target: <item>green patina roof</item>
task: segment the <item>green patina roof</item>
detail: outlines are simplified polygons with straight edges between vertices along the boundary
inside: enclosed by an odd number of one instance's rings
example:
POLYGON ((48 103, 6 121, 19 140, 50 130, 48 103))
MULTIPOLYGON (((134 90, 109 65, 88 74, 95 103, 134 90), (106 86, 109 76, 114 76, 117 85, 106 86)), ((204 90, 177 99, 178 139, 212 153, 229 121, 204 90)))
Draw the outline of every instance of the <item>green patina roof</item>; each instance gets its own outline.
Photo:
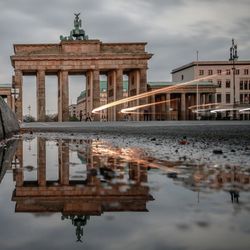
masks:
MULTIPOLYGON (((151 87, 163 87, 172 86, 183 82, 168 82, 160 81, 158 82, 148 82, 148 85, 151 87)), ((202 86, 213 85, 217 85, 216 83, 212 83, 207 81, 200 81, 199 80, 198 85, 202 86)), ((195 85, 196 87, 197 83, 198 82, 194 82, 194 83, 187 84, 187 86, 191 86, 195 85)))
POLYGON ((148 82, 148 85, 152 87, 156 86, 160 86, 164 87, 165 86, 169 86, 173 85, 173 82, 170 82, 161 81, 157 82, 148 82))

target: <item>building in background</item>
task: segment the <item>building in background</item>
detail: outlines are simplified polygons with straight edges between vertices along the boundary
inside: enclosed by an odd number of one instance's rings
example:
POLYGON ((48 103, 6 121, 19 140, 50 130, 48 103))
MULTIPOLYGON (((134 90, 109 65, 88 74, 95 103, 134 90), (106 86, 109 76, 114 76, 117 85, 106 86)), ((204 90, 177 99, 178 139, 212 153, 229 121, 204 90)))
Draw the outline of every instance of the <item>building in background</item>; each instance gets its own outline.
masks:
POLYGON ((14 96, 12 94, 12 84, 0 84, 0 96, 2 97, 12 110, 14 110, 14 96))
POLYGON ((222 112, 216 112, 216 119, 226 119, 232 118, 232 111, 229 110, 234 108, 238 108, 236 115, 236 119, 249 120, 249 113, 239 112, 239 110, 249 107, 250 101, 250 61, 235 61, 235 90, 234 92, 233 70, 233 66, 231 61, 195 61, 172 70, 172 78, 173 82, 184 82, 191 81, 197 79, 203 78, 207 82, 217 84, 215 99, 216 103, 220 104, 222 112))
POLYGON ((69 107, 69 114, 70 118, 72 118, 76 117, 76 112, 77 114, 76 106, 78 105, 74 104, 71 104, 69 107))
MULTIPOLYGON (((122 114, 122 120, 138 120, 138 115, 142 116, 144 120, 192 120, 196 118, 195 108, 189 108, 196 105, 196 84, 179 87, 173 82, 149 82, 147 85, 147 90, 148 92, 161 89, 168 87, 172 87, 171 91, 164 90, 160 93, 148 97, 147 100, 148 106, 136 109, 132 112, 122 114)), ((200 93, 199 91, 200 99, 199 103, 205 105, 214 102, 216 88, 216 84, 208 82, 199 82, 200 93)), ((76 117, 80 120, 85 120, 88 115, 86 107, 86 91, 82 91, 77 99, 76 110, 76 117)), ((107 104, 107 81, 100 81, 100 104, 103 105, 107 104)), ((101 121, 109 121, 109 109, 112 114, 112 108, 102 110, 99 114, 101 121)), ((128 81, 123 81, 123 98, 128 97, 128 81)), ((134 101, 130 102, 130 107, 139 105, 139 99, 134 101)), ((210 119, 205 112, 199 116, 204 119, 210 119)), ((122 108, 127 108, 129 107, 128 103, 122 104, 122 108)))
MULTIPOLYGON (((93 116, 87 111, 86 96, 86 90, 83 90, 77 98, 76 109, 76 117, 80 120, 85 120, 87 116, 92 116, 92 120, 93 118, 93 116)), ((108 103, 107 88, 107 81, 100 81, 100 106, 104 105, 108 103)), ((106 108, 105 110, 99 112, 100 117, 100 121, 108 121, 108 111, 106 108)), ((128 81, 123 81, 123 98, 129 97, 128 96, 128 81)), ((123 104, 122 107, 123 108, 127 107, 127 104, 123 104)), ((126 119, 126 115, 124 115, 123 119, 126 119)))
MULTIPOLYGON (((150 120, 196 120, 198 116, 199 119, 210 119, 214 118, 207 112, 209 111, 200 112, 197 117, 197 106, 196 108, 197 100, 197 85, 196 83, 179 86, 178 85, 179 82, 148 82, 148 91, 152 91, 161 89, 165 89, 167 90, 156 94, 149 97, 149 103, 155 103, 155 105, 149 106, 147 113, 149 114, 150 120)), ((198 109, 205 107, 207 108, 203 110, 208 110, 212 108, 209 104, 214 102, 216 88, 216 84, 209 82, 198 82, 199 86, 198 99, 198 103, 202 106, 198 109)))

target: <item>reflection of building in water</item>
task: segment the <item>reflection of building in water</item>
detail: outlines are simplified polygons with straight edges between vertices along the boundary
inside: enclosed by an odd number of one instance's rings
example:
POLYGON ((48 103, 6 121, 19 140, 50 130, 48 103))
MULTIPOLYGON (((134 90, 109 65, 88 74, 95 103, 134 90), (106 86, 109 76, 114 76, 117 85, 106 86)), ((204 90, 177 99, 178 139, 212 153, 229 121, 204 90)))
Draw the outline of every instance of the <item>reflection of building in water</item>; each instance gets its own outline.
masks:
POLYGON ((232 202, 239 202, 239 194, 240 190, 245 190, 249 188, 250 180, 250 174, 246 172, 244 168, 236 167, 218 168, 218 169, 202 166, 197 167, 192 165, 193 170, 189 169, 185 171, 181 172, 181 177, 179 177, 177 173, 172 173, 168 175, 168 177, 174 179, 176 183, 180 183, 187 188, 196 191, 201 191, 207 188, 212 189, 219 190, 223 189, 229 192, 232 202))
MULTIPOLYGON (((85 216, 96 215, 100 215, 104 212, 127 211, 147 211, 146 203, 153 198, 149 193, 149 187, 140 184, 147 182, 147 172, 146 168, 142 168, 136 163, 128 163, 124 165, 119 158, 110 157, 106 157, 105 162, 98 153, 93 153, 92 146, 90 141, 80 141, 85 147, 86 178, 81 180, 75 180, 70 178, 70 164, 69 160, 71 144, 67 141, 63 140, 58 140, 58 180, 46 181, 46 170, 51 166, 46 166, 46 139, 42 138, 38 138, 37 143, 37 181, 24 180, 23 166, 21 164, 14 172, 14 178, 16 182, 16 187, 12 198, 16 203, 15 212, 61 212, 63 219, 67 218, 71 219, 73 224, 76 228, 77 239, 80 240, 83 233, 82 227, 87 223, 85 216)), ((84 157, 83 150, 80 157, 84 157)))
POLYGON ((62 215, 62 220, 66 219, 70 219, 72 222, 72 223, 76 228, 76 233, 77 241, 82 241, 81 239, 83 235, 83 228, 86 224, 88 219, 89 221, 90 217, 89 215, 62 215))

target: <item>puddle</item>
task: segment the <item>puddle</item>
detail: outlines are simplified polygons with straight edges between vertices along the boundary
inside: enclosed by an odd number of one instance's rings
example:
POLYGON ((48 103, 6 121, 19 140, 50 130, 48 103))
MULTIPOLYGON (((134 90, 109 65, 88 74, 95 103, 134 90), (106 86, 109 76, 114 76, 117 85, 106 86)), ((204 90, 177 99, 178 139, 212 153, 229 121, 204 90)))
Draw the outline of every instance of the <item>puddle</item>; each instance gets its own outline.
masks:
POLYGON ((98 138, 90 138, 78 135, 69 137, 55 134, 41 134, 37 135, 26 135, 16 140, 10 140, 0 154, 1 165, 0 194, 0 215, 1 229, 0 239, 1 249, 32 249, 37 248, 64 249, 126 249, 247 249, 250 243, 249 237, 250 229, 248 221, 250 210, 250 169, 246 166, 223 164, 219 164, 215 162, 195 164, 190 160, 178 157, 173 161, 152 156, 152 151, 132 145, 120 146, 110 140, 98 138))

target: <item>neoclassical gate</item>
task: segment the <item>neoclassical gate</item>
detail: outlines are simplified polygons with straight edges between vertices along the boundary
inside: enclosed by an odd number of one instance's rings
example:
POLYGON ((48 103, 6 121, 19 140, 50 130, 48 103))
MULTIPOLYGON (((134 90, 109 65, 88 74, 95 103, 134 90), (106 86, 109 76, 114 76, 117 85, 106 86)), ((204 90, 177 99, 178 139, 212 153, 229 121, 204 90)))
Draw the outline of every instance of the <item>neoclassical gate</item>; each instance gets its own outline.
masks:
MULTIPOLYGON (((18 119, 22 120, 23 114, 22 110, 23 100, 23 75, 36 75, 37 121, 45 121, 45 75, 58 75, 58 121, 67 121, 69 116, 68 106, 69 104, 69 95, 68 76, 71 74, 81 74, 86 75, 86 95, 87 111, 90 112, 95 108, 100 106, 100 74, 107 74, 108 87, 107 85, 108 97, 108 103, 122 98, 123 84, 123 75, 128 75, 129 83, 129 96, 139 94, 147 91, 147 76, 148 60, 153 56, 145 51, 146 43, 103 43, 99 40, 64 40, 57 44, 14 44, 14 54, 11 58, 12 65, 15 73, 13 77, 13 81, 14 87, 19 89, 19 95, 16 101, 16 111, 18 119)), ((119 120, 119 108, 118 106, 109 113, 108 119, 114 121, 119 120)), ((98 113, 94 119, 99 120, 98 113)))

